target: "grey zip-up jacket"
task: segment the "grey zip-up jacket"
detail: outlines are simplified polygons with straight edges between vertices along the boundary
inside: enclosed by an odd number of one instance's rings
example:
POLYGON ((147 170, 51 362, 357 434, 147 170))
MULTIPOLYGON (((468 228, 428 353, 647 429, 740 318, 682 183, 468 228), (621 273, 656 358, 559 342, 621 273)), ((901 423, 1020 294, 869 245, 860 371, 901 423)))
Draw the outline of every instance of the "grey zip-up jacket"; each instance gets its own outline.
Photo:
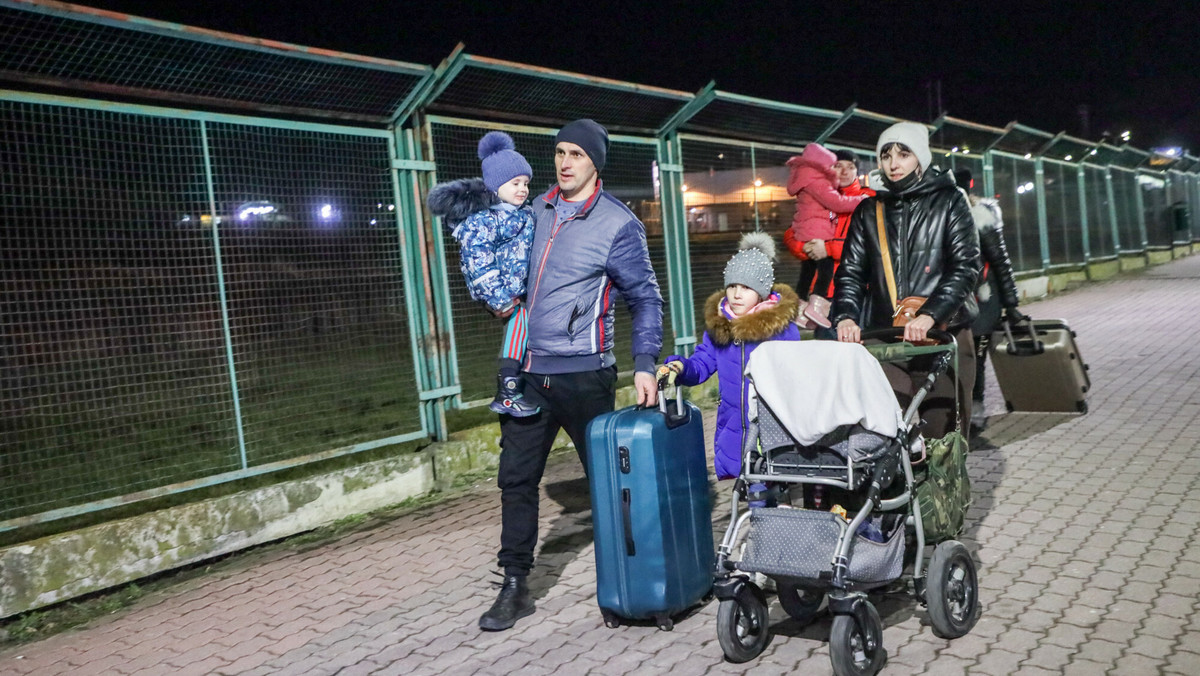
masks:
POLYGON ((652 372, 662 348, 663 301, 649 255, 643 223, 619 200, 604 191, 599 181, 596 190, 571 217, 560 221, 556 209, 561 194, 557 185, 533 202, 536 222, 527 287, 528 341, 524 370, 532 373, 555 374, 596 370, 614 365, 613 332, 615 291, 623 297, 632 315, 632 349, 636 371, 652 372))

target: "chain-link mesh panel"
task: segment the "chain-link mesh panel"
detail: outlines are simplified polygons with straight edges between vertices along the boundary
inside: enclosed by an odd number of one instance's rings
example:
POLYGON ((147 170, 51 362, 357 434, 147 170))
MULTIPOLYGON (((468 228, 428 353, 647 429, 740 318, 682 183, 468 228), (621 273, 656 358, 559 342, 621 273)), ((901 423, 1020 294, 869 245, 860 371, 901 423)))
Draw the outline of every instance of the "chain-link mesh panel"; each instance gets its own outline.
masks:
POLYGON ((1076 162, 1080 161, 1089 154, 1093 144, 1079 139, 1064 136, 1056 139, 1046 150, 1042 155, 1046 159, 1064 160, 1070 162, 1076 162))
POLYGON ((931 136, 931 145, 946 151, 959 152, 971 151, 981 153, 989 148, 1000 136, 1002 130, 963 123, 948 120, 931 136))
POLYGON ((1166 184, 1162 175, 1157 173, 1139 172, 1137 176, 1138 185, 1142 193, 1142 200, 1148 245, 1153 246, 1170 246, 1173 241, 1173 228, 1167 202, 1166 184))
POLYGON ((0 101, 0 198, 3 212, 0 311, 0 407, 0 520, 238 469, 238 458, 231 390, 228 379, 211 233, 198 226, 207 200, 199 129, 196 122, 0 101), (181 214, 196 214, 196 222, 181 222, 181 214))
POLYGON ((1112 225, 1104 169, 1085 164, 1085 188, 1087 204, 1090 255, 1094 258, 1108 257, 1116 253, 1112 235, 1112 225))
POLYGON ((996 155, 993 160, 994 184, 996 196, 1000 203, 1005 222, 1005 236, 1006 244, 1016 272, 1042 269, 1038 222, 1034 162, 996 155))
POLYGON ((816 112, 806 113, 760 105, 749 102, 717 98, 702 109, 682 126, 682 131, 717 135, 727 137, 801 144, 815 140, 839 118, 839 113, 830 112, 823 114, 816 112))
POLYGON ((971 172, 973 183, 969 190, 970 194, 988 197, 985 190, 983 166, 981 158, 953 153, 949 153, 941 157, 934 156, 933 164, 943 167, 953 172, 961 169, 965 169, 971 172))
POLYGON ((1112 168, 1111 173, 1114 197, 1118 222, 1118 232, 1121 251, 1142 251, 1142 240, 1139 224, 1139 214, 1137 204, 1137 193, 1138 189, 1136 174, 1131 171, 1112 168))
POLYGON ((544 72, 516 70, 513 66, 499 68, 471 61, 454 78, 449 85, 429 106, 429 110, 457 114, 484 115, 501 119, 527 121, 549 124, 580 118, 592 118, 606 126, 610 132, 621 131, 654 132, 687 102, 689 95, 643 88, 639 89, 608 86, 582 78, 547 77, 544 72))
POLYGON ((866 148, 870 148, 873 152, 879 137, 887 128, 900 121, 898 118, 885 117, 862 111, 855 113, 842 125, 835 130, 828 140, 831 143, 843 144, 866 148))
POLYGON ((388 152, 385 139, 214 123, 209 128, 225 280, 248 459, 254 465, 420 430, 418 397, 412 361, 388 152))
POLYGON ((784 165, 788 158, 800 152, 689 139, 682 140, 685 195, 694 303, 698 337, 705 329, 704 305, 709 296, 724 288, 724 267, 732 255, 736 253, 741 235, 759 228, 773 237, 777 251, 775 282, 795 286, 799 276, 799 261, 785 248, 783 233, 791 225, 795 210, 795 201, 786 191, 788 168, 784 165))
POLYGON ((126 87, 150 95, 166 92, 200 100, 241 102, 299 110, 353 114, 386 121, 424 76, 423 67, 398 64, 386 67, 246 45, 210 37, 193 36, 148 24, 122 24, 84 14, 49 13, 41 8, 18 9, 0 6, 0 68, 8 79, 48 80, 75 87, 126 87))
POLYGON ((1043 185, 1047 209, 1047 232, 1051 265, 1084 262, 1082 239, 1082 226, 1077 167, 1044 161, 1043 185))
MULTIPOLYGON (((482 304, 471 300, 460 270, 458 243, 443 226, 442 234, 447 254, 447 266, 459 372, 464 401, 490 400, 495 393, 497 359, 503 336, 503 324, 492 317, 482 304)), ((655 145, 617 141, 611 144, 602 174, 603 188, 626 204, 645 224, 650 255, 665 303, 669 303, 665 251, 659 202, 655 199, 652 170, 655 154, 655 145)), ((480 162, 477 155, 477 145, 487 128, 440 122, 432 125, 433 146, 440 182, 480 175, 480 162)), ((533 172, 531 198, 536 208, 540 195, 556 182, 553 155, 553 130, 533 130, 521 132, 509 130, 517 149, 530 164, 533 172)), ((620 371, 632 369, 629 313, 624 302, 616 302, 614 351, 620 371)), ((675 340, 669 322, 670 308, 664 303, 663 357, 675 340)))
POLYGON ((996 145, 995 149, 1019 155, 1036 153, 1048 143, 1053 137, 1045 132, 1020 128, 1012 128, 1004 136, 996 145))

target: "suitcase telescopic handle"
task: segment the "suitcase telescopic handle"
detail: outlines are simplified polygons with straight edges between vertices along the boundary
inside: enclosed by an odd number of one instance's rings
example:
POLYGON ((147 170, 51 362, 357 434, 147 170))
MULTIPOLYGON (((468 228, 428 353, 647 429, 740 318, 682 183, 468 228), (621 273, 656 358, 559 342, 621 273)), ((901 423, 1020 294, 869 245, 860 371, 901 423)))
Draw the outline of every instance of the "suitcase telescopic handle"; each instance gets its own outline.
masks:
POLYGON ((1014 337, 1012 329, 1011 322, 1005 319, 1003 323, 1006 336, 1008 342, 1006 349, 1008 354, 1016 356, 1032 356, 1044 353, 1044 343, 1037 338, 1037 334, 1032 319, 1027 321, 1027 325, 1029 332, 1029 340, 1028 344, 1020 343, 1014 337))
POLYGON ((689 412, 685 407, 681 388, 676 382, 676 375, 674 371, 667 369, 665 374, 660 372, 657 379, 658 389, 658 401, 659 411, 663 414, 667 421, 668 428, 673 428, 686 423, 689 417, 689 412), (664 394, 668 386, 674 386, 676 398, 676 408, 674 412, 668 410, 664 394))

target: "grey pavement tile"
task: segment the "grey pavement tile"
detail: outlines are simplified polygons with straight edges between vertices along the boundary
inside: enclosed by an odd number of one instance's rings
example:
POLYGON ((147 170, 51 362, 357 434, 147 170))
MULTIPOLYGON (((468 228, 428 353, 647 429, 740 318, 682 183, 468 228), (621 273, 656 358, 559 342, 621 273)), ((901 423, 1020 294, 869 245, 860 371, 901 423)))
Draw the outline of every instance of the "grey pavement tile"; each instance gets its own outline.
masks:
POLYGON ((1055 673, 1061 673, 1077 652, 1073 649, 1051 644, 1037 645, 1031 652, 1027 660, 1022 663, 1022 669, 1032 666, 1039 668, 1048 669, 1055 673))
POLYGON ((1021 662, 1027 658, 1027 653, 1018 653, 994 647, 979 658, 975 666, 971 667, 971 673, 987 674, 991 676, 1008 676, 1016 672, 1021 662))
POLYGON ((1117 660, 1112 669, 1107 673, 1111 676, 1142 676, 1146 674, 1158 673, 1166 663, 1165 659, 1148 657, 1137 654, 1127 654, 1117 660))
POLYGON ((1120 657, 1124 654, 1127 644, 1123 642, 1115 642, 1102 639, 1093 635, 1089 640, 1078 648, 1077 654, 1079 659, 1109 664, 1113 664, 1120 657))
POLYGON ((1166 666, 1163 669, 1168 673, 1189 675, 1200 674, 1200 655, 1195 653, 1175 652, 1168 657, 1166 666))

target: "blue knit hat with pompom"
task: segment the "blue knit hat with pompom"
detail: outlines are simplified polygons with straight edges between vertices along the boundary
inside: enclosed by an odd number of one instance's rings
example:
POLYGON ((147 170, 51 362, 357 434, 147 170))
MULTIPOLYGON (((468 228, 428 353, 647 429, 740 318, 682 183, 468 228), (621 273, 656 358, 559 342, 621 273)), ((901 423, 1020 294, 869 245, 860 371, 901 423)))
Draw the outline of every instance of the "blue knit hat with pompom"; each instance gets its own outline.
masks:
POLYGON ((478 145, 478 156, 482 162, 481 166, 484 183, 489 190, 496 192, 499 187, 519 176, 532 176, 531 167, 522 155, 516 152, 513 140, 508 134, 500 131, 492 131, 483 136, 478 145))

